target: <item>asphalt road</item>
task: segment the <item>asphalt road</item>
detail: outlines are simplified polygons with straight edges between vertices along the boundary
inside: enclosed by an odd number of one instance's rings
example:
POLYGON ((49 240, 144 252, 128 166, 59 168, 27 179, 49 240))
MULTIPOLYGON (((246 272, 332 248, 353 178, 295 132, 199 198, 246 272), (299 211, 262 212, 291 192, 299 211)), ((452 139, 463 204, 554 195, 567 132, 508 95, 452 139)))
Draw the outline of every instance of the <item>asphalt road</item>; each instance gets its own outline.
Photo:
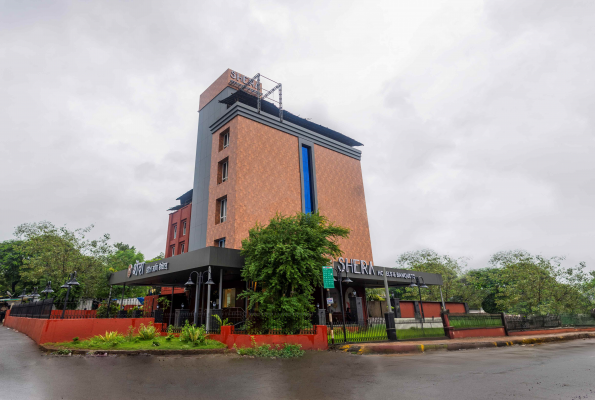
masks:
POLYGON ((595 399, 595 340, 579 340, 562 343, 520 347, 443 352, 401 356, 360 356, 336 352, 308 352, 303 358, 294 360, 248 359, 235 356, 165 357, 141 356, 84 357, 80 356, 63 357, 42 355, 33 341, 24 335, 0 326, 0 400, 59 399, 111 400, 116 399, 282 399, 484 399, 595 399))

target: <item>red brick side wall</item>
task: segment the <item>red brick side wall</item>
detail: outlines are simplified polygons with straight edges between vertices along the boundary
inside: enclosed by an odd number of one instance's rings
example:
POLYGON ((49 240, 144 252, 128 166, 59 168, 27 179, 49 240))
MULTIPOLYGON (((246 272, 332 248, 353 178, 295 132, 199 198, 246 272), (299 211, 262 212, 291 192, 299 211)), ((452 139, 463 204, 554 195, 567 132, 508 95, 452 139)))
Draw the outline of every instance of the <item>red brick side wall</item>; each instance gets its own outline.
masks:
POLYGON ((175 244, 176 255, 180 254, 180 247, 181 243, 185 243, 185 248, 184 252, 188 252, 188 247, 192 204, 189 204, 184 207, 174 212, 169 215, 166 241, 165 256, 166 258, 171 256, 171 246, 175 244), (176 239, 173 238, 173 228, 174 224, 177 224, 177 232, 176 239), (186 233, 184 236, 183 227, 183 221, 186 220, 186 233))
POLYGON ((136 333, 141 323, 147 324, 154 321, 154 318, 98 319, 39 319, 16 317, 9 316, 5 319, 4 326, 9 327, 25 334, 39 344, 70 341, 75 337, 84 340, 100 334, 105 334, 106 331, 117 331, 122 334, 125 334, 130 326, 134 327, 136 333))
POLYGON ((257 345, 268 344, 273 345, 296 344, 300 344, 303 350, 324 350, 328 349, 327 327, 324 325, 317 325, 315 334, 293 335, 243 335, 233 334, 233 326, 222 326, 220 334, 209 334, 210 338, 226 344, 229 349, 233 349, 234 343, 238 347, 252 347, 252 339, 253 337, 257 345))

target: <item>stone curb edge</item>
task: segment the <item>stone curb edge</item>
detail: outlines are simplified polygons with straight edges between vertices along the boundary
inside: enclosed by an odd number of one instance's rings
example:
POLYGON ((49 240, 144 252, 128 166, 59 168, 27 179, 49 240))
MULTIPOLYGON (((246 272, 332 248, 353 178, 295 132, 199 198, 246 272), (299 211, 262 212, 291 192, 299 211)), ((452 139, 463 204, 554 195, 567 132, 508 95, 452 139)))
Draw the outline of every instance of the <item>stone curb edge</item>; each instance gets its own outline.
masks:
POLYGON ((192 355, 215 354, 225 354, 228 350, 227 348, 211 349, 199 349, 177 350, 161 350, 157 349, 143 350, 107 350, 85 349, 66 349, 62 347, 46 346, 40 343, 39 347, 42 351, 49 352, 53 352, 61 350, 69 350, 72 354, 79 355, 86 355, 90 353, 96 354, 119 355, 139 355, 143 354, 150 355, 192 355))
POLYGON ((595 338, 595 333, 586 332, 578 334, 554 336, 535 338, 523 338, 503 340, 489 341, 467 342, 436 344, 405 344, 401 345, 397 344, 391 346, 376 344, 353 344, 337 347, 337 350, 351 353, 364 355, 383 354, 404 354, 423 353, 427 351, 450 351, 485 348, 502 347, 517 345, 527 345, 548 343, 582 339, 595 338))

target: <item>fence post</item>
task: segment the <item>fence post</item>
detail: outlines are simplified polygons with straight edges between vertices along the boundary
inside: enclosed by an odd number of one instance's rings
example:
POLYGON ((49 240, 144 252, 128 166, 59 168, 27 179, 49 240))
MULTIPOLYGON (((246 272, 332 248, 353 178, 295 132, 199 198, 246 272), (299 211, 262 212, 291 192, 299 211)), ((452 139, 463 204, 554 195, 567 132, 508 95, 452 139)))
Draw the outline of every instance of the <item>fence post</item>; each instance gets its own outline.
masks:
POLYGON ((452 329, 450 325, 449 316, 448 318, 449 311, 444 309, 441 313, 441 318, 443 323, 443 327, 446 333, 446 334, 450 339, 454 339, 454 334, 452 329))
POLYGON ((397 340, 396 332, 395 317, 394 313, 392 312, 388 312, 384 314, 385 318, 387 335, 388 340, 394 341, 397 340))
POLYGON ((419 303, 418 301, 414 301, 414 316, 416 319, 420 319, 421 317, 421 315, 419 303))
POLYGON ((503 312, 501 312, 502 323, 504 328, 505 334, 507 336, 509 336, 508 329, 506 321, 505 313, 503 312))

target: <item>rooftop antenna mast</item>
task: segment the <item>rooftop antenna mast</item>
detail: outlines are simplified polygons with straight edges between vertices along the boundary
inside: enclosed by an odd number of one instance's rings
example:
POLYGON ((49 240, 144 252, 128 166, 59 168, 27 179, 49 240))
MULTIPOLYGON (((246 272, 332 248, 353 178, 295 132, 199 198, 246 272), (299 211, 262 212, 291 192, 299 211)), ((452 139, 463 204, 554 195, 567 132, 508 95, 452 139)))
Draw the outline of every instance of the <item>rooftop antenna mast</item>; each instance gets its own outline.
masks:
POLYGON ((278 88, 279 92, 279 114, 280 122, 283 123, 283 117, 282 94, 282 84, 274 81, 271 79, 264 76, 258 73, 246 83, 242 86, 241 86, 239 90, 246 91, 245 89, 249 86, 255 81, 257 82, 257 112, 260 113, 261 111, 261 101, 265 99, 269 96, 273 94, 278 88), (276 84, 272 89, 268 91, 263 95, 262 92, 262 87, 260 81, 261 77, 271 81, 276 84))

